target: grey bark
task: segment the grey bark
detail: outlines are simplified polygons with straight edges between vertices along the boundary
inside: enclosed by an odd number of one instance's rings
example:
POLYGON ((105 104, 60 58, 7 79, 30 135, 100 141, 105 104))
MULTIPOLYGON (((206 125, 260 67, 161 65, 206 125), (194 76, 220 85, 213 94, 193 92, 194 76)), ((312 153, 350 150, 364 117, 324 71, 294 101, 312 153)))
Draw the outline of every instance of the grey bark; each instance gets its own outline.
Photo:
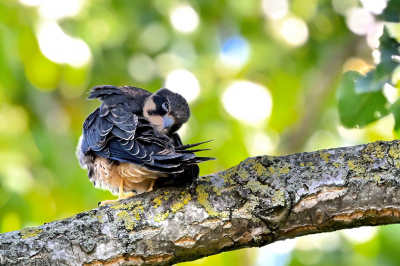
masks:
POLYGON ((230 250, 253 246, 260 247, 276 241, 303 235, 369 225, 379 225, 400 222, 400 141, 388 142, 381 141, 363 145, 282 156, 261 156, 247 159, 238 165, 224 171, 199 178, 194 188, 164 188, 79 214, 67 219, 53 222, 34 228, 28 228, 0 235, 0 265, 170 265, 174 263, 192 260, 230 250))

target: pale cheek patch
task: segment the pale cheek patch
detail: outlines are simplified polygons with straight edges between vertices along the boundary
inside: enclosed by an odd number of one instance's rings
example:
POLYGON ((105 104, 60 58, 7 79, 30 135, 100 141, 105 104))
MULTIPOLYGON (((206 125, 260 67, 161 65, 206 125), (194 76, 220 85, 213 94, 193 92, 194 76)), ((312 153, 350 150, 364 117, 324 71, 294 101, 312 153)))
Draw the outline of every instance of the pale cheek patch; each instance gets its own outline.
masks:
POLYGON ((161 133, 164 133, 163 120, 164 119, 160 116, 147 116, 146 118, 149 120, 154 129, 161 133))

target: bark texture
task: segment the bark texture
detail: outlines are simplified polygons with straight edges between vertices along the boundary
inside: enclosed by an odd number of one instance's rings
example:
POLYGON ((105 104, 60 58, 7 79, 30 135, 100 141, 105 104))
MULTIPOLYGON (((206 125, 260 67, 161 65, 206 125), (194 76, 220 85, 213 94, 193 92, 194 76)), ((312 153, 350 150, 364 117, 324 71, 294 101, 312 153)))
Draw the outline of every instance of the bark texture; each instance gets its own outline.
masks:
POLYGON ((202 177, 197 181, 195 188, 165 188, 82 213, 61 221, 56 221, 34 228, 28 228, 0 235, 0 265, 166 265, 196 259, 225 251, 253 246, 263 246, 275 241, 315 233, 368 225, 378 225, 400 222, 400 141, 383 142, 379 141, 369 144, 275 157, 265 156, 250 158, 225 171, 202 177))

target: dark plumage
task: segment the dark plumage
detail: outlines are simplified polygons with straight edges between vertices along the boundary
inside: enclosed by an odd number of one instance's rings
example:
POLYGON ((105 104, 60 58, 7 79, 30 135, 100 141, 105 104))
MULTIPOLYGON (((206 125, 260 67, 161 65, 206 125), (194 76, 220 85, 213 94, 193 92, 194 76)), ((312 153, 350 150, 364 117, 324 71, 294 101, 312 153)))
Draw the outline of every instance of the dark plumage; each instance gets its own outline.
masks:
POLYGON ((139 193, 152 190, 154 184, 159 187, 171 185, 191 184, 199 174, 198 163, 213 159, 208 157, 196 157, 195 152, 203 150, 187 150, 202 143, 183 145, 179 136, 176 132, 189 118, 190 110, 186 101, 182 96, 167 89, 160 89, 154 94, 142 89, 128 86, 120 87, 105 85, 92 88, 88 99, 99 98, 102 102, 101 106, 88 116, 83 125, 83 134, 77 149, 77 154, 81 167, 87 168, 89 180, 97 187, 110 190, 114 194, 119 194, 120 198, 124 198, 124 193, 134 192, 139 193))

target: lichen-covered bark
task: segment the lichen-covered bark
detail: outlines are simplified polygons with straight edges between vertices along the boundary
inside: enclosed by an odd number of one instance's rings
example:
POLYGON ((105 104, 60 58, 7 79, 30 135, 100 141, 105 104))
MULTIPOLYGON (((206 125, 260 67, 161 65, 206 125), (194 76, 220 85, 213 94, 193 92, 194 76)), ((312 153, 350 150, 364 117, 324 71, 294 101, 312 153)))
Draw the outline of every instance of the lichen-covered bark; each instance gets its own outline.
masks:
POLYGON ((197 181, 195 188, 165 188, 82 213, 61 221, 55 221, 36 228, 28 228, 0 235, 0 265, 166 265, 195 259, 225 251, 252 246, 262 246, 278 240, 314 233, 368 225, 388 224, 400 221, 400 141, 376 142, 370 144, 276 157, 270 156, 261 156, 247 159, 238 165, 225 171, 202 177, 197 181))

